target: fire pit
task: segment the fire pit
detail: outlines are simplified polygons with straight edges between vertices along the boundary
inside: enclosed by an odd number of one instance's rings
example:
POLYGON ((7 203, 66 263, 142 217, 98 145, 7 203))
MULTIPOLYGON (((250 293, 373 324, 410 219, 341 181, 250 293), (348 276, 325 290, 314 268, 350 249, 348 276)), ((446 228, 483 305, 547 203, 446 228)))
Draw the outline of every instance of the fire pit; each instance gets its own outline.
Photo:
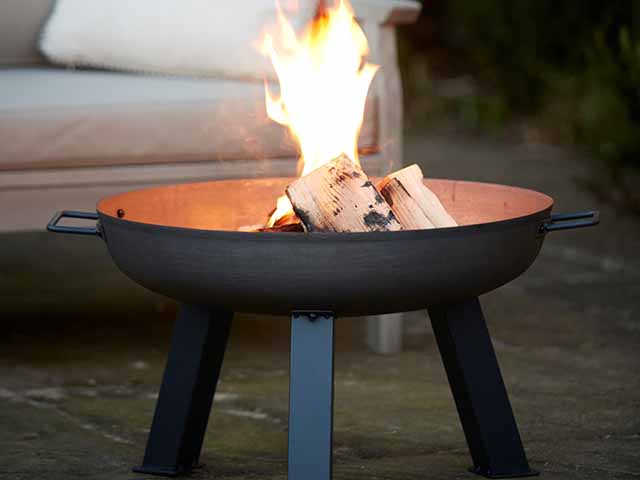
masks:
POLYGON ((551 216, 552 198, 531 190, 492 184, 446 180, 424 181, 458 223, 458 227, 388 232, 344 233, 241 232, 237 229, 267 216, 279 194, 295 179, 274 179, 217 181, 138 190, 102 199, 95 213, 68 211, 57 213, 48 226, 48 231, 101 236, 119 269, 141 285, 182 302, 142 466, 135 471, 163 475, 175 475, 187 472, 197 464, 226 345, 233 312, 255 312, 291 315, 291 348, 288 470, 290 479, 330 479, 332 460, 333 372, 334 323, 336 317, 390 313, 428 308, 434 331, 472 457, 474 472, 494 479, 538 474, 529 467, 477 296, 504 285, 524 272, 536 258, 547 232, 598 224, 597 211, 551 216), (70 227, 57 224, 64 217, 98 219, 96 227, 70 227))

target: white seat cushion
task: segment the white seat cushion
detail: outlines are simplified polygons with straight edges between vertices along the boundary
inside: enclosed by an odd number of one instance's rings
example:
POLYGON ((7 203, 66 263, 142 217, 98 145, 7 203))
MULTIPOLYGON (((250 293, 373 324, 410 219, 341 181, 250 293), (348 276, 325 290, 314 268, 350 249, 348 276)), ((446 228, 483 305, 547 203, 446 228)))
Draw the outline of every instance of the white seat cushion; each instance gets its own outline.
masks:
MULTIPOLYGON (((0 70, 0 170, 155 163, 183 161, 284 158, 297 156, 297 148, 285 128, 268 119, 265 112, 263 87, 262 83, 227 80, 152 77, 130 74, 66 70, 51 68, 18 68, 0 70)), ((377 129, 374 98, 369 100, 359 144, 368 150, 375 150, 377 129)))

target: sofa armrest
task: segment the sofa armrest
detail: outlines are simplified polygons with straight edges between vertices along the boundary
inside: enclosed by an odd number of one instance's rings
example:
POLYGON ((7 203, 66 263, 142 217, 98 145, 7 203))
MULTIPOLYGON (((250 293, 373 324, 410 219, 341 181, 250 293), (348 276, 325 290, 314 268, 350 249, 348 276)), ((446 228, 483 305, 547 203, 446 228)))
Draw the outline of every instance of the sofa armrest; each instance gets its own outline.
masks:
POLYGON ((369 174, 382 176, 403 166, 402 137, 403 128, 402 123, 403 119, 402 104, 403 93, 397 57, 396 30, 398 25, 414 22, 420 13, 421 3, 409 0, 350 0, 355 12, 368 40, 369 52, 367 60, 382 67, 375 76, 369 92, 377 98, 376 114, 378 155, 377 168, 368 170, 369 174))
POLYGON ((419 2, 411 0, 352 0, 351 2, 358 18, 364 21, 365 23, 374 22, 380 25, 398 25, 414 23, 419 15, 422 7, 419 2))

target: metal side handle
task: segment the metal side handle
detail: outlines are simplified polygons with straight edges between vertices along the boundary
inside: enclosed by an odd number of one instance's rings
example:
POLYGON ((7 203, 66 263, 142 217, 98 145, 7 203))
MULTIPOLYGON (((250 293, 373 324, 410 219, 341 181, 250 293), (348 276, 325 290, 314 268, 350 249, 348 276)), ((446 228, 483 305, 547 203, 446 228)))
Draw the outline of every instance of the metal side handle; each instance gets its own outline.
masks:
POLYGON ((98 214, 95 212, 85 212, 64 210, 56 213, 47 225, 47 230, 51 232, 84 235, 91 235, 102 236, 98 224, 93 227, 58 226, 59 221, 64 218, 74 218, 94 220, 98 220, 98 214))
POLYGON ((542 224, 541 229, 543 233, 554 231, 579 228, 594 226, 598 224, 600 220, 600 215, 599 211, 585 211, 579 212, 552 215, 549 220, 542 224))

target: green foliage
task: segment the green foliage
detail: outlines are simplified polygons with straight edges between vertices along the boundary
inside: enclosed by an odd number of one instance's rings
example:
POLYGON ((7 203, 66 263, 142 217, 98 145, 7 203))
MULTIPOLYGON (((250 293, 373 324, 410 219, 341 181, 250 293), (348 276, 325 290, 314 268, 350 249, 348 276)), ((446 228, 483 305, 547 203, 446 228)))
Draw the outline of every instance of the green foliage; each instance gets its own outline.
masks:
POLYGON ((417 25, 402 32, 400 39, 401 65, 404 70, 409 116, 427 104, 433 113, 451 112, 465 125, 495 131, 515 116, 533 117, 552 138, 572 143, 596 157, 611 178, 622 178, 630 168, 640 172, 640 2, 636 0, 599 1, 593 0, 426 0, 423 5, 423 13, 417 25), (477 88, 472 92, 458 97, 434 100, 435 79, 458 77, 471 75, 477 88), (426 92, 430 100, 416 100, 426 92))
POLYGON ((614 174, 619 173, 620 167, 628 165, 640 166, 640 43, 632 40, 627 29, 622 27, 619 34, 619 43, 617 48, 613 49, 608 46, 600 32, 596 36, 594 47, 588 53, 588 64, 585 74, 585 90, 579 101, 579 114, 576 119, 576 131, 578 143, 585 145, 597 156, 607 162, 614 174))

